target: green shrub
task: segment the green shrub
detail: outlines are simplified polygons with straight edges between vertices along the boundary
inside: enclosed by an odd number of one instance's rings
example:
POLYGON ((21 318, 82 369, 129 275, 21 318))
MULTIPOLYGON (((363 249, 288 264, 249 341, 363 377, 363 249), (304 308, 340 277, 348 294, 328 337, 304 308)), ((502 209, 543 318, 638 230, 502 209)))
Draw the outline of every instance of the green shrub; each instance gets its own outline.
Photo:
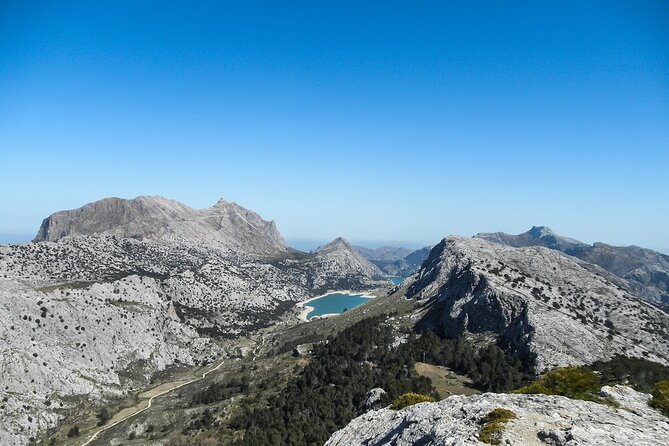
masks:
POLYGON ((660 381, 669 380, 669 367, 661 364, 638 358, 630 358, 620 355, 618 355, 606 361, 598 361, 587 367, 598 373, 599 379, 601 384, 616 384, 621 383, 631 385, 638 391, 646 393, 652 393, 656 385, 660 381))
POLYGON ((80 430, 78 426, 76 425, 69 430, 67 435, 69 438, 78 437, 80 434, 80 430))
POLYGON ((664 380, 656 383, 655 389, 652 393, 652 398, 649 403, 650 406, 655 408, 661 411, 665 415, 669 416, 669 381, 664 380))
POLYGON ((422 394, 414 393, 405 393, 394 400, 391 406, 392 409, 397 410, 420 403, 425 402, 434 402, 435 400, 428 396, 422 394))
POLYGON ((600 389, 600 385, 597 375, 590 370, 579 367, 572 366, 554 370, 549 372, 534 382, 515 391, 514 393, 529 394, 536 394, 559 395, 575 399, 590 401, 603 402, 601 398, 597 396, 600 389))
POLYGON ((107 408, 103 408, 97 416, 99 420, 98 421, 97 425, 99 426, 103 426, 104 425, 111 419, 111 415, 108 409, 107 408))
POLYGON ((501 408, 496 408, 490 412, 480 421, 483 426, 479 434, 479 441, 487 444, 496 445, 500 444, 503 431, 507 422, 518 417, 512 410, 501 408))

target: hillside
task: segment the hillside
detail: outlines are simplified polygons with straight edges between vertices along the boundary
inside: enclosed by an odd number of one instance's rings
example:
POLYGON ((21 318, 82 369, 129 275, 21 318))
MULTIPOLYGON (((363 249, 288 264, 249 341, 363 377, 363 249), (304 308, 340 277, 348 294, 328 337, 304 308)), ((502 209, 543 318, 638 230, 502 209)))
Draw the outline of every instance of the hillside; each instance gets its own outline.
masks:
MULTIPOLYGON (((0 414, 7 421, 0 426, 0 443, 22 445, 30 437, 56 425, 67 413, 105 401, 127 397, 133 389, 146 387, 156 376, 174 369, 204 365, 226 355, 230 341, 275 322, 299 301, 336 289, 365 289, 387 285, 377 270, 346 249, 331 249, 315 254, 286 253, 260 258, 258 247, 271 247, 267 240, 282 240, 279 234, 268 238, 265 233, 241 240, 253 250, 250 254, 238 245, 229 243, 229 234, 250 234, 247 221, 229 220, 236 228, 226 227, 224 233, 214 226, 182 222, 169 211, 164 215, 153 211, 149 219, 155 227, 167 229, 160 233, 139 233, 145 226, 136 226, 135 204, 130 205, 130 216, 119 217, 101 227, 86 220, 90 211, 82 211, 62 226, 60 217, 47 219, 37 237, 58 239, 19 245, 0 245, 0 355, 5 359, 0 366, 0 386, 4 391, 0 414), (207 232, 205 244, 183 236, 170 237, 185 228, 207 232), (69 228, 70 235, 57 236, 54 227, 69 228), (75 231, 90 232, 96 235, 83 235, 75 231)), ((174 205, 175 212, 191 212, 186 208, 174 205)), ((236 205, 222 204, 227 210, 235 209, 236 205)), ((151 199, 151 207, 164 201, 151 199)))
POLYGON ((432 328, 450 338, 468 334, 481 338, 494 336, 517 357, 533 363, 537 371, 573 364, 586 364, 618 354, 645 358, 662 363, 669 361, 669 315, 640 299, 608 280, 606 271, 592 272, 583 262, 554 250, 541 247, 513 248, 475 238, 448 237, 432 249, 429 257, 408 288, 406 296, 427 302, 419 327, 432 328))

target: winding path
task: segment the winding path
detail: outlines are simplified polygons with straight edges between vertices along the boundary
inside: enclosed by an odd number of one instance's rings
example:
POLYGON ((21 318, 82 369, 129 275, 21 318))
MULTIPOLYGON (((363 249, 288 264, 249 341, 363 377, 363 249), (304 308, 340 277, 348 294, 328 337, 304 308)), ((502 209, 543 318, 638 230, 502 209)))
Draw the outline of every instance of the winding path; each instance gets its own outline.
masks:
POLYGON ((140 408, 143 405, 144 401, 132 407, 124 410, 133 409, 137 409, 132 411, 118 420, 104 426, 98 430, 85 442, 80 445, 83 446, 87 446, 97 439, 99 435, 115 426, 128 420, 145 411, 151 407, 154 399, 160 396, 164 395, 182 387, 200 381, 205 378, 208 374, 217 370, 226 362, 223 358, 217 366, 204 372, 201 377, 195 378, 190 381, 167 383, 142 393, 140 396, 145 395, 147 396, 161 387, 167 386, 168 388, 159 392, 149 398, 146 407, 140 408))

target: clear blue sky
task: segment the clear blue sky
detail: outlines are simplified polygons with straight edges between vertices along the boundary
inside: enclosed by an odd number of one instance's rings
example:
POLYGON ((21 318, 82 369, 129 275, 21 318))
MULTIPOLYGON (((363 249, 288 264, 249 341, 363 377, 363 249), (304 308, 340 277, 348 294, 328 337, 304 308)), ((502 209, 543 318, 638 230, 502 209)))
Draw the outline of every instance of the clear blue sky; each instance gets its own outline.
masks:
POLYGON ((577 239, 646 246, 669 252, 669 3, 665 1, 443 2, 213 2, 40 2, 3 0, 0 5, 0 234, 34 234, 45 215, 107 196, 165 195, 195 207, 208 207, 222 195, 274 220, 289 240, 326 240, 341 235, 358 242, 375 243, 435 244, 443 235, 502 230, 517 233, 539 223, 577 239))

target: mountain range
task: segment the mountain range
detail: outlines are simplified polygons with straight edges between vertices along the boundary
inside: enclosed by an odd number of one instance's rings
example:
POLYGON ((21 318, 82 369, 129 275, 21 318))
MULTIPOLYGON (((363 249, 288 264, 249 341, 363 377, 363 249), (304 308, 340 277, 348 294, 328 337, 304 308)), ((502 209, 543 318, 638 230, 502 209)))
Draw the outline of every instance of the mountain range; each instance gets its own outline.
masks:
POLYGON ((395 398, 410 383, 432 386, 438 365, 425 364, 434 374, 418 377, 417 359, 393 355, 429 336, 456 342, 459 361, 473 361, 482 350, 494 352, 477 374, 525 373, 533 377, 568 366, 582 366, 624 358, 662 369, 669 366, 669 257, 644 248, 581 243, 538 226, 523 234, 487 233, 469 237, 447 236, 434 246, 420 249, 354 247, 340 237, 308 253, 288 248, 274 222, 225 199, 202 211, 162 197, 142 196, 131 200, 109 198, 46 217, 32 243, 0 247, 0 444, 22 445, 58 441, 76 445, 80 426, 91 444, 253 444, 253 428, 241 428, 263 410, 293 401, 298 412, 257 418, 271 432, 273 444, 318 444, 290 432, 291 423, 324 423, 327 436, 313 437, 332 445, 381 444, 475 444, 484 412, 500 406, 511 408, 519 415, 505 438, 512 444, 598 444, 597 430, 613 424, 621 431, 609 444, 647 444, 651 435, 666 433, 665 419, 647 404, 651 396, 618 386, 606 390, 622 409, 553 396, 492 394, 453 397, 399 411, 383 408, 366 413, 361 404, 367 391, 395 398), (296 304, 333 290, 371 291, 377 297, 334 318, 302 323, 296 304), (319 393, 331 407, 315 407, 306 389, 319 393), (346 331, 367 320, 381 325, 370 331, 346 331), (330 354, 337 359, 320 371, 308 368, 330 354), (355 372, 365 376, 352 391, 344 378, 355 372), (143 395, 161 392, 168 393, 150 408, 143 395), (371 345, 363 333, 387 333, 371 345), (386 276, 406 278, 394 288, 386 276), (115 418, 103 415, 110 406, 115 418), (350 346, 352 358, 340 345, 350 346))
POLYGON ((479 233, 474 237, 515 247, 541 246, 560 251, 571 256, 576 257, 590 264, 598 266, 620 278, 625 279, 631 291, 647 300, 669 305, 669 256, 652 250, 635 246, 620 247, 602 243, 596 243, 589 245, 579 241, 557 235, 547 227, 541 226, 534 226, 529 231, 516 235, 511 235, 499 232, 495 233, 479 233))

